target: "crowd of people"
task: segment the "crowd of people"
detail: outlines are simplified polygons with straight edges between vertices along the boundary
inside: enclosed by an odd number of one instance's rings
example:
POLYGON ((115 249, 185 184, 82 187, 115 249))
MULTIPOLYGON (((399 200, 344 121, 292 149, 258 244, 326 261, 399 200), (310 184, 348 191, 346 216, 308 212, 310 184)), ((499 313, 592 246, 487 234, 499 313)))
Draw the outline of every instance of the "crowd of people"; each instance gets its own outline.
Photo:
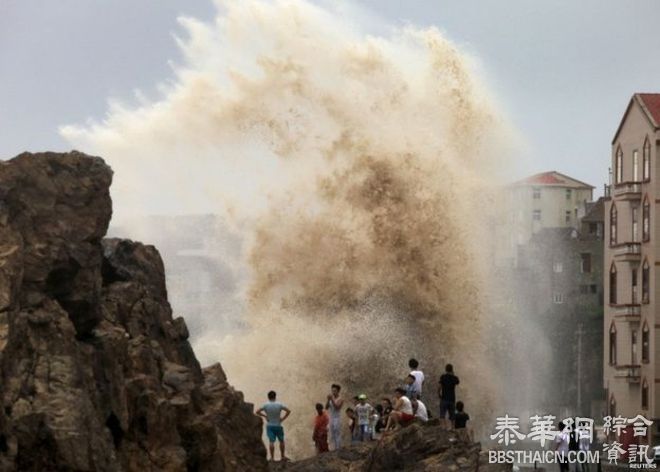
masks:
MULTIPOLYGON (((324 403, 316 403, 312 436, 318 454, 341 448, 344 427, 350 435, 351 443, 378 440, 383 436, 417 421, 423 423, 427 422, 432 415, 425 402, 430 401, 431 394, 423 394, 425 377, 416 359, 410 359, 408 363, 410 370, 402 385, 394 390, 392 398, 384 397, 373 407, 367 395, 363 393, 353 397, 349 405, 342 395, 342 387, 333 383, 324 403), (342 410, 346 418, 346 426, 343 426, 342 410)), ((444 372, 439 379, 437 391, 439 419, 445 427, 457 429, 464 437, 469 438, 470 434, 467 429, 467 423, 470 419, 462 401, 456 401, 456 388, 459 384, 459 378, 455 375, 452 364, 447 364, 444 372)), ((269 443, 269 459, 274 461, 275 443, 279 442, 281 460, 286 461, 284 431, 282 424, 291 414, 291 410, 277 400, 277 393, 271 390, 268 394, 268 401, 255 413, 266 420, 266 431, 269 443)))

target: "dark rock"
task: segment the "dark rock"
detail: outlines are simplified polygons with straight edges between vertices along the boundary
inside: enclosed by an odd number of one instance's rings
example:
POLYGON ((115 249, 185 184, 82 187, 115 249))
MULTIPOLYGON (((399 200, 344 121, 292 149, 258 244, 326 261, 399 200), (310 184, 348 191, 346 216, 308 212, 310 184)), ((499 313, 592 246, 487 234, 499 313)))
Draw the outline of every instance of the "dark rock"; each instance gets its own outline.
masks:
POLYGON ((488 464, 488 460, 478 443, 472 443, 454 431, 447 431, 436 422, 432 421, 424 425, 414 424, 384 437, 378 441, 362 443, 300 461, 290 463, 270 462, 270 471, 305 472, 374 472, 403 471, 410 472, 457 471, 503 472, 512 470, 512 466, 505 464, 488 464))
POLYGON ((188 331, 182 318, 173 319, 167 296, 162 259, 154 247, 120 239, 102 240, 112 214, 109 187, 113 173, 101 159, 75 152, 64 154, 24 154, 0 164, 0 395, 0 470, 151 471, 221 471, 266 470, 265 451, 261 439, 261 423, 240 393, 233 390, 218 364, 202 371, 187 340, 188 331))

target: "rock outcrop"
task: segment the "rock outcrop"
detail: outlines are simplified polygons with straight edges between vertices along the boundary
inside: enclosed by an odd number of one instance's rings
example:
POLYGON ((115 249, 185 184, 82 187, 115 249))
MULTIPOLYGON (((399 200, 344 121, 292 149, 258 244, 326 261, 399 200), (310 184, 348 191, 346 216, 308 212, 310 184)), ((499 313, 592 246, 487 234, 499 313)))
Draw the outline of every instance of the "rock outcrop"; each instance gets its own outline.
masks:
POLYGON ((75 152, 64 154, 23 154, 0 164, 0 401, 0 470, 66 471, 266 471, 265 451, 261 439, 261 421, 252 414, 252 408, 229 384, 219 364, 201 370, 188 341, 188 332, 183 318, 173 319, 167 296, 162 259, 154 247, 126 240, 103 240, 112 212, 109 190, 113 173, 102 159, 75 152))
POLYGON ((511 464, 489 464, 487 454, 482 451, 479 444, 465 440, 454 431, 448 431, 441 427, 438 420, 433 420, 423 425, 414 424, 382 438, 378 441, 362 443, 304 460, 291 463, 271 463, 271 471, 302 472, 383 472, 393 471, 416 472, 456 471, 504 472, 513 470, 511 464))

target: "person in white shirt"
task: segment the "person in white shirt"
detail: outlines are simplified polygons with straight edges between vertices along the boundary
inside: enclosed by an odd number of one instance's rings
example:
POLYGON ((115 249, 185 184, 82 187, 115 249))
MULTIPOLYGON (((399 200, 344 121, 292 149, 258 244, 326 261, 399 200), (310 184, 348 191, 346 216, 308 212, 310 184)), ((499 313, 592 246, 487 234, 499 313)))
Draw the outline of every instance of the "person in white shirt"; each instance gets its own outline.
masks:
POLYGON ((344 401, 342 397, 340 396, 341 386, 337 384, 332 384, 331 389, 331 393, 327 395, 326 409, 328 410, 330 418, 330 435, 334 450, 338 450, 341 446, 341 412, 344 401))
POLYGON ((428 417, 428 413, 427 409, 425 405, 422 401, 417 399, 411 400, 413 409, 415 416, 415 418, 423 423, 427 422, 429 418, 428 417))
POLYGON ((397 388, 395 391, 395 402, 393 411, 390 413, 386 427, 387 431, 395 429, 401 426, 406 425, 413 421, 415 417, 414 414, 411 401, 405 394, 406 390, 402 388, 397 388))
POLYGON ((418 398, 422 398, 422 391, 423 385, 425 378, 424 374, 419 368, 419 363, 415 358, 410 358, 408 365, 411 370, 410 375, 415 376, 415 382, 413 386, 414 389, 417 393, 418 398))

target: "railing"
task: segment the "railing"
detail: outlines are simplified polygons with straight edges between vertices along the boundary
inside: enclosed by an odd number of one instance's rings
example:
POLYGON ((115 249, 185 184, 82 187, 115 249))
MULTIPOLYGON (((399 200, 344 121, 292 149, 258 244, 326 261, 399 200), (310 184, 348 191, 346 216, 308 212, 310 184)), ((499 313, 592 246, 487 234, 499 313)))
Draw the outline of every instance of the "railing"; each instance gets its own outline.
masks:
POLYGON ((622 305, 610 305, 613 309, 613 315, 617 317, 623 317, 636 318, 640 317, 641 313, 641 304, 624 304, 622 305))
POLYGON ((612 247, 613 253, 615 257, 634 256, 641 256, 641 242, 625 242, 623 243, 617 244, 612 247))
POLYGON ((633 364, 629 365, 618 365, 614 368, 621 372, 615 373, 615 377, 618 378, 624 379, 631 383, 638 383, 641 378, 641 366, 638 364, 633 364))
POLYGON ((615 197, 628 194, 641 194, 641 182, 623 182, 614 185, 614 195, 615 197))

